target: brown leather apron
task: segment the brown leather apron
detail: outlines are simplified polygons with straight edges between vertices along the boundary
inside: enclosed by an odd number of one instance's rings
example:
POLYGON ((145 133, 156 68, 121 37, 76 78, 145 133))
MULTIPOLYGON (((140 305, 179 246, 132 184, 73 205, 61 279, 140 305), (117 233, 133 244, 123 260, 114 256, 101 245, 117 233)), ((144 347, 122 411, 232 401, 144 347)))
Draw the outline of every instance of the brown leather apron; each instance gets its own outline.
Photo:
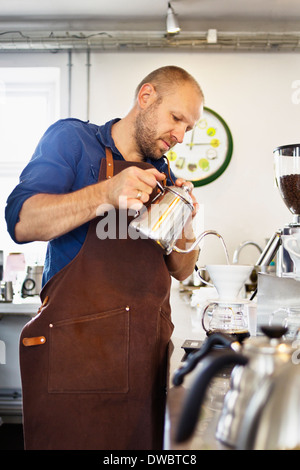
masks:
MULTIPOLYGON (((162 443, 166 385, 167 348, 173 328, 171 321, 169 304, 170 276, 164 260, 163 252, 149 240, 125 238, 99 240, 96 233, 97 225, 104 218, 98 217, 91 221, 85 241, 78 255, 66 266, 49 280, 41 291, 42 305, 38 314, 23 329, 20 341, 20 361, 22 384, 25 449, 104 449, 108 450, 125 449, 161 449, 162 443)), ((112 161, 110 150, 101 162, 99 181, 112 176, 133 163, 122 161, 112 161)), ((127 217, 127 211, 116 211, 117 235, 119 214, 127 217)), ((134 164, 142 168, 152 167, 145 163, 134 164)))

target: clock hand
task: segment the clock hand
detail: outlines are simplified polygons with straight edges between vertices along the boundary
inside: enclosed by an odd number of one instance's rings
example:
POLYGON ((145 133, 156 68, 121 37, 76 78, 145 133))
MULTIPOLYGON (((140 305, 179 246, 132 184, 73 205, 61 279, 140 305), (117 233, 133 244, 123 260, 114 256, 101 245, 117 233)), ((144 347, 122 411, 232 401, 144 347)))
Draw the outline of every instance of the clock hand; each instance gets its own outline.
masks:
POLYGON ((200 146, 200 145, 202 146, 209 145, 210 147, 211 143, 194 143, 190 142, 192 143, 186 143, 186 145, 192 147, 197 145, 200 146))
POLYGON ((193 142, 194 138, 195 128, 193 128, 191 136, 191 140, 189 144, 185 144, 188 145, 190 148, 191 151, 194 144, 193 142))
POLYGON ((220 145, 220 141, 217 139, 213 139, 209 142, 205 142, 197 143, 192 142, 188 144, 188 142, 186 145, 190 146, 190 150, 191 150, 193 146, 198 145, 203 146, 207 146, 218 147, 220 145))

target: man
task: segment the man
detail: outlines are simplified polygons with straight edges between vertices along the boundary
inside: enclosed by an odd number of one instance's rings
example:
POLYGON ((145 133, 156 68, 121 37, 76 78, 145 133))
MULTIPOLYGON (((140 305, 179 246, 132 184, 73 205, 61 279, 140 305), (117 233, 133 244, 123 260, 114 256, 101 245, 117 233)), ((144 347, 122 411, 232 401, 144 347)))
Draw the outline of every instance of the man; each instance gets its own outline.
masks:
MULTIPOLYGON (((8 229, 13 239, 19 243, 40 240, 49 241, 45 263, 40 312, 22 331, 20 347, 25 445, 27 449, 160 449, 162 445, 167 347, 172 331, 169 302, 170 274, 178 279, 185 279, 192 271, 198 255, 197 250, 185 255, 173 253, 167 256, 149 240, 124 238, 99 240, 96 228, 108 205, 119 211, 126 211, 133 206, 137 209, 150 202, 158 181, 164 181, 168 169, 162 155, 178 142, 182 142, 185 132, 193 128, 200 116, 203 103, 202 91, 196 81, 183 69, 171 66, 158 69, 146 77, 137 88, 134 106, 124 118, 113 120, 101 127, 73 119, 62 120, 50 127, 39 143, 34 155, 20 177, 20 183, 8 198, 6 210, 8 229)), ((176 245, 185 247, 185 234, 176 245)), ((181 186, 184 180, 177 180, 176 185, 181 186)))

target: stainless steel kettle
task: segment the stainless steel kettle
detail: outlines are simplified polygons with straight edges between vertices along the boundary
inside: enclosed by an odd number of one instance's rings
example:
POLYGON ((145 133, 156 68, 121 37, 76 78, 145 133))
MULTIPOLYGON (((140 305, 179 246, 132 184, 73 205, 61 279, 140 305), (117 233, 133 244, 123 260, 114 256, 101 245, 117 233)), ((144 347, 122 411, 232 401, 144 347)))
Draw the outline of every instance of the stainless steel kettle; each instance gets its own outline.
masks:
MULTIPOLYGON (((261 328, 266 336, 248 338, 241 343, 229 339, 225 336, 230 345, 227 349, 220 349, 213 354, 206 355, 201 368, 188 394, 180 418, 176 438, 177 442, 183 442, 191 436, 195 428, 201 406, 211 379, 225 366, 238 364, 232 370, 230 388, 225 397, 222 412, 218 423, 216 435, 217 439, 232 447, 236 447, 245 411, 254 393, 260 386, 264 379, 272 374, 290 361, 294 350, 292 343, 282 341, 281 337, 286 332, 286 328, 265 326, 261 328)), ((195 367, 195 359, 191 358, 192 366, 185 365, 185 371, 181 369, 181 382, 185 372, 195 367)), ((222 333, 218 333, 219 338, 222 333)))
POLYGON ((266 377, 262 384, 254 393, 245 412, 244 418, 241 427, 237 445, 238 450, 300 450, 300 381, 299 349, 293 353, 296 357, 294 361, 290 362, 270 376, 266 377))
POLYGON ((173 186, 167 186, 163 187, 159 182, 157 182, 160 192, 152 201, 150 205, 138 214, 129 224, 129 229, 138 232, 141 238, 148 238, 152 240, 164 250, 167 255, 174 251, 181 253, 188 253, 195 249, 200 242, 206 235, 211 234, 218 236, 221 240, 226 251, 225 245, 221 236, 217 232, 212 230, 206 231, 198 236, 194 242, 186 249, 181 249, 175 245, 182 233, 190 216, 194 210, 192 199, 189 193, 191 189, 185 185, 181 187, 173 186))

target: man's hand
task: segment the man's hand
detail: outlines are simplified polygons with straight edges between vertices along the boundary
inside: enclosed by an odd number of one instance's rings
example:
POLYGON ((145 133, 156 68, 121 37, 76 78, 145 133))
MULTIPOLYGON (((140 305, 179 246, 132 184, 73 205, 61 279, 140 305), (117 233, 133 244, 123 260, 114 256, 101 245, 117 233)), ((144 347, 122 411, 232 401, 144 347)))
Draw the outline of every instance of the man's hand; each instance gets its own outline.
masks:
POLYGON ((193 202, 194 210, 192 213, 192 217, 194 217, 197 213, 199 209, 199 205, 192 191, 194 188, 193 184, 192 183, 181 178, 177 178, 179 179, 176 179, 175 184, 176 186, 180 187, 184 185, 189 187, 190 188, 190 192, 189 193, 191 197, 193 202))
MULTIPOLYGON (((135 166, 131 166, 121 172, 105 182, 107 190, 107 202, 116 208, 125 209, 129 207, 139 211, 145 203, 147 203, 153 190, 156 186, 158 181, 163 181, 165 178, 165 174, 160 172, 154 168, 144 170, 135 166)), ((100 186, 103 183, 99 183, 100 186)))

